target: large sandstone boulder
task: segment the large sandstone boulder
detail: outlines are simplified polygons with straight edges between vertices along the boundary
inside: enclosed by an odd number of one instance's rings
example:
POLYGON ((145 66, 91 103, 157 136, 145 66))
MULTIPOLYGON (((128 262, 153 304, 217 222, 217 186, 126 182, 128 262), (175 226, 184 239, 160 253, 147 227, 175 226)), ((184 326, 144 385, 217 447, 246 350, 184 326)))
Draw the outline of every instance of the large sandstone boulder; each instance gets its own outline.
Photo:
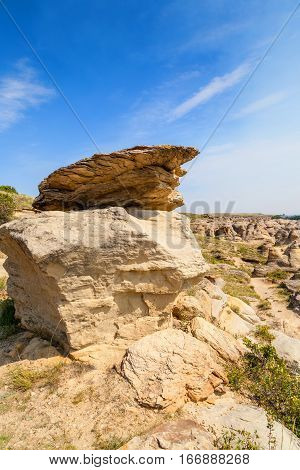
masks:
POLYGON ((40 194, 33 203, 34 208, 41 210, 58 210, 83 209, 94 207, 101 208, 113 206, 132 207, 138 207, 146 209, 171 210, 184 204, 181 196, 175 189, 179 184, 179 177, 184 175, 185 171, 181 168, 182 164, 192 160, 199 152, 195 148, 176 146, 164 145, 162 146, 139 146, 109 154, 97 154, 92 157, 81 160, 67 167, 60 168, 48 176, 39 186, 40 194))
POLYGON ((298 271, 300 271, 300 241, 298 240, 299 241, 294 241, 288 248, 285 253, 288 257, 290 266, 298 271))
POLYGON ((9 272, 8 293, 15 300, 16 314, 24 327, 60 343, 66 350, 77 349, 99 342, 111 344, 115 341, 132 341, 161 328, 167 327, 174 302, 181 291, 197 284, 206 268, 200 249, 189 227, 189 221, 185 216, 175 213, 134 210, 129 213, 122 207, 108 209, 72 212, 46 212, 9 223, 0 227, 0 247, 8 257, 4 267, 9 272))
POLYGON ((172 329, 166 329, 143 338, 130 346, 122 363, 121 370, 122 374, 130 383, 136 391, 138 402, 145 406, 160 409, 177 410, 186 400, 202 401, 207 398, 226 381, 222 368, 217 364, 215 352, 209 345, 180 330, 172 329))

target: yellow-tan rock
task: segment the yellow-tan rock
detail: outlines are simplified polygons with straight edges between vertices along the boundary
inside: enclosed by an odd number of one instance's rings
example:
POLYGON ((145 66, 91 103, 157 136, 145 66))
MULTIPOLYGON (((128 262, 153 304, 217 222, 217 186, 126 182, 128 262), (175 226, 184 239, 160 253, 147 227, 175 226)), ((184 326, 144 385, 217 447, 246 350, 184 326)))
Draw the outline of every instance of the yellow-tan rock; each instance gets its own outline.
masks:
POLYGON ((33 204, 34 208, 41 210, 62 210, 113 207, 113 206, 130 207, 137 207, 145 209, 170 210, 183 205, 182 197, 175 188, 179 185, 179 177, 186 173, 180 166, 191 160, 199 153, 197 149, 190 147, 163 145, 159 146, 139 146, 107 154, 98 154, 57 170, 44 179, 39 186, 40 195, 36 198, 33 204))
POLYGON ((145 335, 169 326, 169 321, 174 302, 181 291, 198 283, 207 266, 185 216, 175 212, 132 210, 130 215, 123 207, 73 212, 46 212, 17 220, 0 227, 0 248, 8 257, 4 265, 9 274, 8 292, 15 302, 16 314, 24 327, 61 344, 65 350, 75 350, 100 342, 107 344, 118 342, 127 344, 145 335))
POLYGON ((138 402, 145 406, 158 409, 165 409, 170 412, 180 408, 188 399, 196 402, 206 400, 218 387, 227 382, 222 367, 216 363, 215 353, 209 345, 180 330, 172 329, 165 329, 143 338, 129 347, 121 366, 122 375, 127 379, 136 391, 138 402))

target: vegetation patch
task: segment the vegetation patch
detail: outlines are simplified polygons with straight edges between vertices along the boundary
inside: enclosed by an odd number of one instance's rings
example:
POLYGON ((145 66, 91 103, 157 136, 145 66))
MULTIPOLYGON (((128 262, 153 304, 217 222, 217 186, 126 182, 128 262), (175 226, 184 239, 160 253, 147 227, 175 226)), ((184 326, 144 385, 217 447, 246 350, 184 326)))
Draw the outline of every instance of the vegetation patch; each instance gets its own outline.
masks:
POLYGON ((268 272, 265 277, 273 282, 277 282, 285 280, 289 277, 289 273, 286 272, 286 271, 278 269, 275 270, 270 272, 268 272))
POLYGON ((0 224, 8 222, 12 219, 15 211, 31 210, 32 208, 33 197, 23 194, 19 194, 15 188, 11 186, 6 185, 2 185, 0 188, 0 224))
POLYGON ((0 192, 0 224, 3 224, 11 220, 13 216, 16 206, 13 196, 9 193, 4 192, 0 192))
POLYGON ((258 335, 260 342, 257 344, 246 338, 244 342, 248 349, 241 362, 228 370, 228 376, 229 382, 232 388, 246 394, 260 406, 262 406, 272 418, 280 421, 300 438, 300 383, 299 376, 295 375, 290 371, 286 362, 278 356, 276 349, 272 346, 270 332, 259 330, 258 335))
POLYGON ((103 438, 100 434, 96 434, 96 439, 94 443, 94 448, 98 450, 116 450, 123 446, 124 444, 130 440, 130 436, 128 439, 121 438, 117 436, 111 436, 111 437, 107 439, 103 438))
POLYGON ((259 297, 254 289, 244 277, 239 274, 229 273, 224 272, 221 277, 224 279, 225 283, 223 290, 226 294, 236 297, 242 300, 247 303, 249 298, 258 299, 259 297))
POLYGON ((266 325, 258 325, 254 333, 255 338, 264 343, 266 343, 271 344, 271 343, 275 338, 275 336, 274 335, 270 333, 270 328, 266 325))
POLYGON ((271 304, 269 300, 267 299, 263 299, 258 303, 257 308, 262 311, 266 311, 271 309, 271 304))
POLYGON ((291 293, 283 283, 281 283, 276 289, 276 293, 280 300, 282 300, 286 302, 289 302, 291 297, 291 293))
POLYGON ((10 436, 4 435, 5 434, 0 434, 0 450, 2 450, 6 449, 6 447, 10 439, 10 436))
POLYGON ((61 370, 64 365, 63 361, 56 364, 56 365, 49 368, 38 371, 20 366, 15 367, 10 370, 8 376, 7 385, 14 390, 23 392, 31 389, 35 387, 53 387, 57 385, 59 381, 61 370))
POLYGON ((26 195, 22 194, 18 194, 14 196, 14 199, 17 211, 28 210, 32 210, 32 207, 33 197, 26 195))
POLYGON ((258 248, 249 244, 239 243, 236 244, 237 255, 242 259, 246 261, 251 262, 263 264, 265 264, 267 260, 267 257, 262 255, 263 254, 259 253, 258 248))
POLYGON ((8 185, 0 185, 0 191, 2 192, 6 192, 16 194, 18 194, 17 190, 13 187, 8 185))
POLYGON ((6 288, 6 278, 0 278, 0 291, 3 290, 7 289, 6 288))
POLYGON ((204 259, 211 264, 225 264, 234 265, 234 262, 232 258, 236 255, 235 249, 233 243, 229 242, 229 241, 211 237, 198 237, 198 239, 204 259))
POLYGON ((224 429, 220 436, 214 440, 214 446, 219 450, 260 450, 258 438, 259 439, 257 432, 251 433, 245 430, 239 430, 231 428, 227 428, 229 429, 224 429))

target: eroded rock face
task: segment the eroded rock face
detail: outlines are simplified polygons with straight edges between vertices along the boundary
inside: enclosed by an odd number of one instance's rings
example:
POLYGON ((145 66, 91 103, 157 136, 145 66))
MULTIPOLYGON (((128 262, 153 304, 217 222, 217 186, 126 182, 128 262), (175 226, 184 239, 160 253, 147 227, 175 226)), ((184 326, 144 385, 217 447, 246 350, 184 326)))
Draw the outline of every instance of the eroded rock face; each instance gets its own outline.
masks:
POLYGON ((66 349, 79 349, 98 342, 111 344, 117 341, 127 344, 143 336, 168 326, 174 302, 181 290, 197 284, 207 268, 197 243, 189 227, 189 219, 177 213, 134 210, 129 213, 123 207, 73 212, 47 212, 8 223, 0 228, 0 248, 8 257, 4 267, 9 272, 8 293, 15 300, 16 314, 25 328, 57 341, 66 349))
POLYGON ((55 171, 42 181, 39 186, 40 194, 33 203, 34 208, 41 210, 59 210, 82 209, 94 207, 102 208, 111 206, 132 207, 137 207, 145 209, 171 210, 184 204, 181 196, 175 189, 179 184, 179 177, 184 175, 185 171, 181 168, 182 164, 191 160, 199 153, 197 149, 191 147, 173 146, 166 145, 164 146, 139 146, 107 154, 96 154, 92 157, 81 160, 73 164, 55 171))
POLYGON ((160 409, 176 410, 188 400, 198 402, 206 399, 227 380, 222 369, 217 363, 215 353, 209 345, 180 330, 172 329, 166 329, 140 339, 129 348, 122 363, 121 370, 123 375, 130 383, 136 391, 138 402, 145 406, 160 409))

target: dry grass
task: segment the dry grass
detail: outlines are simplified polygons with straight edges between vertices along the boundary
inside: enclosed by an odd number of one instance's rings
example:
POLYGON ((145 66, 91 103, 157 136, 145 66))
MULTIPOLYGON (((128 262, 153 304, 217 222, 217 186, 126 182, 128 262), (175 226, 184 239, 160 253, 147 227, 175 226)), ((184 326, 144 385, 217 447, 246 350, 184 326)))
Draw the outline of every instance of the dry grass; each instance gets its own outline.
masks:
POLYGON ((108 438, 106 438, 99 434, 96 434, 96 436, 94 444, 94 448, 98 450, 116 450, 123 446, 123 445, 131 439, 131 437, 126 438, 128 439, 121 438, 115 435, 112 436, 108 438))
POLYGON ((8 443, 10 439, 10 436, 2 434, 0 434, 0 450, 2 450, 6 449, 8 443))
POLYGON ((0 281, 0 291, 3 290, 7 289, 6 288, 6 278, 2 278, 1 276, 0 281))
POLYGON ((257 306, 258 309, 262 311, 266 311, 270 310, 272 306, 269 300, 267 299, 264 299, 260 300, 257 306))
POLYGON ((33 369, 26 368, 22 366, 17 366, 13 368, 9 371, 7 381, 7 385, 14 390, 23 392, 31 389, 35 387, 54 387, 59 381, 60 376, 62 368, 65 366, 64 362, 60 362, 49 368, 42 369, 38 371, 33 369))

